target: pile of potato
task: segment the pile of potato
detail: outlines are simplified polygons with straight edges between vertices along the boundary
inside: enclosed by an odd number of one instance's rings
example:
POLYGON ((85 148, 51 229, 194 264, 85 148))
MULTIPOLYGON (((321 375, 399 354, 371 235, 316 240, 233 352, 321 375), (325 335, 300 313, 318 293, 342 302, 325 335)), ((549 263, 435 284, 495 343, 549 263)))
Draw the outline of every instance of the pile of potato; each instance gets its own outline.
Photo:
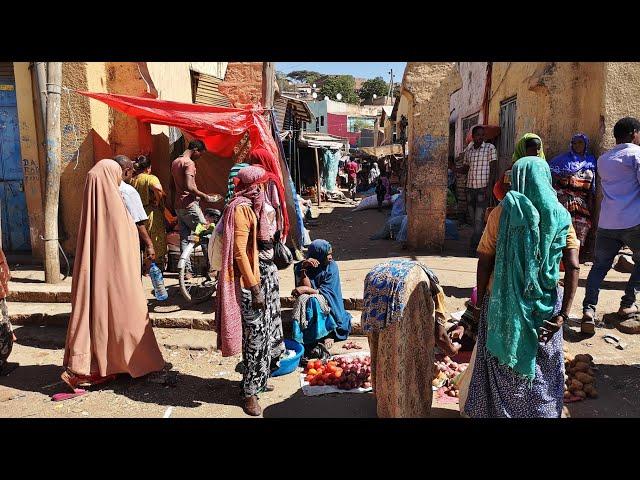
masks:
POLYGON ((597 398, 598 394, 594 384, 595 380, 595 366, 592 355, 586 354, 579 354, 572 358, 569 354, 565 356, 565 385, 564 400, 568 402, 579 401, 588 398, 597 398))

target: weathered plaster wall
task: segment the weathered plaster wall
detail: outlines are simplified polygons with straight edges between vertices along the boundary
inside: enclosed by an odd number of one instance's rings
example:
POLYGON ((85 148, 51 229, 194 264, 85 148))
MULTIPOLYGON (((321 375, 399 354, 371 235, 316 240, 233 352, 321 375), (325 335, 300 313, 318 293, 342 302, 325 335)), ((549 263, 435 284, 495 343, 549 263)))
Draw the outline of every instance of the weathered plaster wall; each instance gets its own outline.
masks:
POLYGON ((614 146, 613 128, 616 122, 623 117, 629 116, 640 118, 640 62, 607 62, 604 66, 604 81, 605 86, 603 103, 604 129, 601 148, 605 150, 614 146))
MULTIPOLYGON (((99 159, 108 157, 110 152, 105 143, 108 134, 109 112, 106 105, 101 106, 95 101, 63 89, 61 101, 62 167, 60 191, 60 236, 63 249, 70 254, 74 254, 81 212, 84 186, 87 173, 99 159)), ((63 67, 63 86, 73 90, 88 90, 102 92, 106 91, 106 82, 104 64, 100 62, 64 62, 63 67)))
POLYGON ((238 106, 257 103, 261 102, 262 94, 262 70, 263 66, 262 62, 238 62, 234 63, 228 63, 224 81, 218 86, 221 93, 228 97, 233 105, 238 106))
POLYGON ((461 77, 462 83, 462 88, 451 95, 450 102, 450 110, 455 121, 455 156, 459 155, 464 148, 463 141, 462 123, 463 119, 471 115, 479 112, 479 124, 485 123, 481 110, 486 80, 486 74, 487 62, 457 62, 457 67, 461 77))
POLYGON ((20 144, 24 177, 23 181, 27 207, 29 214, 30 238, 32 249, 32 255, 37 258, 42 258, 44 246, 39 236, 44 234, 43 202, 41 174, 45 175, 40 165, 37 130, 36 115, 40 115, 40 111, 33 102, 33 92, 32 77, 28 62, 14 62, 14 71, 18 117, 19 121, 20 144))
MULTIPOLYGON (((583 132, 589 135, 597 149, 601 137, 599 105, 601 104, 604 77, 602 73, 602 64, 594 63, 562 62, 540 62, 536 63, 514 62, 495 62, 493 67, 492 90, 490 104, 489 123, 499 125, 500 102, 517 95, 516 134, 515 141, 525 133, 532 132, 542 136, 546 158, 551 158, 565 151, 571 136, 576 132, 583 132)), ((510 157, 512 152, 499 152, 499 157, 510 157)))
POLYGON ((408 242, 411 247, 443 248, 444 243, 444 232, 446 213, 446 197, 449 129, 449 101, 451 93, 461 86, 461 80, 454 63, 427 63, 409 62, 405 70, 402 87, 408 92, 412 101, 409 110, 409 149, 407 190, 408 242))

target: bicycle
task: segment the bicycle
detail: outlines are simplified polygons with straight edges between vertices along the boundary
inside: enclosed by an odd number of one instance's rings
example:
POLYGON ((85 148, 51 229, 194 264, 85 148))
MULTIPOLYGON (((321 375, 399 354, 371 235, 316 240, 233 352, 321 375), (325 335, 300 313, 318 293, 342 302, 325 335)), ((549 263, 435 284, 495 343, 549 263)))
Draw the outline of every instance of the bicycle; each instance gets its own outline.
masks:
MULTIPOLYGON (((212 233, 211 231, 206 231, 199 235, 194 232, 188 237, 189 243, 185 249, 181 254, 178 264, 180 292, 186 300, 194 304, 200 303, 214 296, 217 288, 217 277, 212 278, 209 272, 210 268, 209 260, 207 251, 209 246, 212 233), (190 259, 191 269, 190 273, 187 268, 187 259, 190 259)), ((211 209, 211 215, 217 224, 220 217, 220 212, 211 209)))

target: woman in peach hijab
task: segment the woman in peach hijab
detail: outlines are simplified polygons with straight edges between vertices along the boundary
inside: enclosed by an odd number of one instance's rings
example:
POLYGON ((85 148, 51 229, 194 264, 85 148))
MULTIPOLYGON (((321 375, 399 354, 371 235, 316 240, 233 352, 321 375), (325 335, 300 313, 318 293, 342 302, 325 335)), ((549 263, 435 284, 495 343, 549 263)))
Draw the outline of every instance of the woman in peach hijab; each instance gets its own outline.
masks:
POLYGON ((84 392, 75 390, 77 386, 97 384, 113 379, 118 374, 125 373, 135 378, 163 370, 165 364, 149 320, 146 298, 140 281, 141 271, 138 234, 120 195, 119 185, 122 180, 122 169, 114 160, 105 159, 98 162, 88 173, 84 191, 83 206, 78 233, 72 288, 72 311, 67 332, 62 379, 77 395, 84 392))

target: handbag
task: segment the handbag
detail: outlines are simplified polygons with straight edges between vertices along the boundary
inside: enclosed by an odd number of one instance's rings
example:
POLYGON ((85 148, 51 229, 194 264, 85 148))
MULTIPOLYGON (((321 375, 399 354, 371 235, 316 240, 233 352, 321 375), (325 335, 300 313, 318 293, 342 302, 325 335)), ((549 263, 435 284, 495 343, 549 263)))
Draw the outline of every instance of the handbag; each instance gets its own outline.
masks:
MULTIPOLYGON (((213 244, 209 247, 208 251, 209 259, 210 271, 217 272, 222 270, 222 256, 223 236, 221 228, 215 228, 213 235, 213 244)), ((221 222, 217 225, 221 226, 221 222)))
POLYGON ((279 270, 283 270, 289 267, 293 262, 293 256, 291 252, 287 246, 280 241, 280 231, 277 231, 274 237, 274 254, 273 261, 276 266, 279 270))

